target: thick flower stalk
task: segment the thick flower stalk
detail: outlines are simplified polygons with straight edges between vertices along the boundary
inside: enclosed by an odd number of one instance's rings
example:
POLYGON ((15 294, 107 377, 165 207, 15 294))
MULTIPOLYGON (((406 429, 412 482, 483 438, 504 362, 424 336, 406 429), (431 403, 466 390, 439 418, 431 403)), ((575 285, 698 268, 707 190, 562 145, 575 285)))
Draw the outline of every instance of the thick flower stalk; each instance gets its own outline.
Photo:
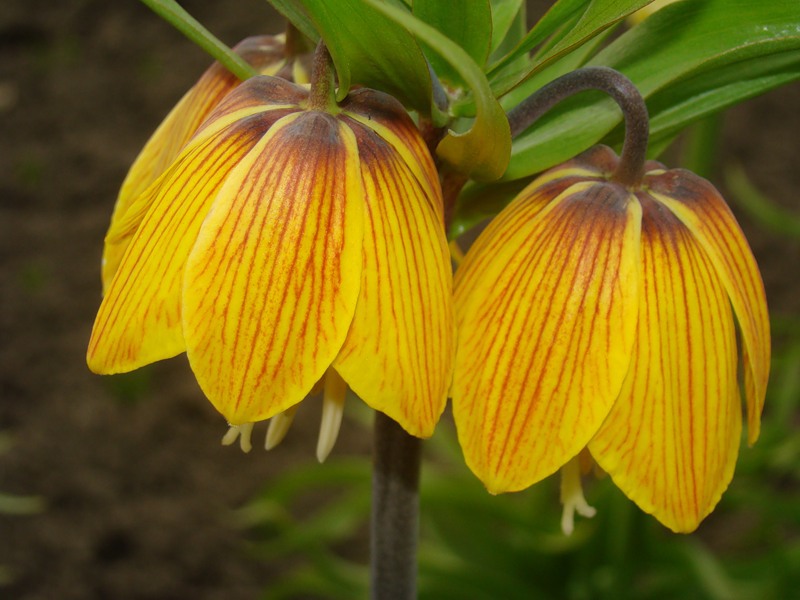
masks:
MULTIPOLYGON (((143 214, 133 215, 127 214, 130 206, 167 168, 177 157, 181 149, 224 97, 242 82, 216 61, 206 71, 197 82, 179 101, 162 122, 150 138, 132 165, 121 187, 112 216, 111 226, 105 244, 102 265, 103 290, 107 288, 117 269, 123 254, 143 214), (123 228, 118 225, 124 221, 128 227, 123 228)), ((245 39, 232 49, 263 75, 279 74, 298 83, 308 83, 307 72, 299 58, 292 56, 283 34, 278 36, 254 36, 245 39)))
POLYGON ((640 181, 632 185, 615 181, 619 160, 608 147, 597 147, 546 173, 529 185, 480 235, 455 276, 455 298, 459 339, 452 392, 455 421, 468 465, 493 493, 521 490, 565 467, 562 495, 568 509, 592 515, 580 493, 578 455, 585 449, 627 496, 674 531, 691 532, 714 507, 733 476, 742 425, 737 369, 740 355, 750 444, 757 440, 770 360, 769 324, 763 285, 754 258, 740 229, 720 194, 706 181, 684 170, 666 170, 662 164, 649 162, 640 181), (740 329, 740 353, 737 349, 736 323, 740 329))
POLYGON ((267 445, 278 442, 297 404, 314 389, 326 389, 321 459, 327 452, 338 428, 346 385, 374 409, 387 414, 413 436, 429 437, 445 405, 454 349, 450 262, 443 230, 442 199, 435 168, 422 138, 402 106, 386 94, 368 89, 355 90, 339 105, 319 101, 326 96, 277 78, 261 76, 245 81, 224 98, 162 175, 133 201, 120 220, 112 225, 109 237, 132 230, 131 237, 98 311, 88 351, 88 366, 97 373, 119 373, 185 352, 202 390, 248 445, 251 423, 278 416, 267 445))

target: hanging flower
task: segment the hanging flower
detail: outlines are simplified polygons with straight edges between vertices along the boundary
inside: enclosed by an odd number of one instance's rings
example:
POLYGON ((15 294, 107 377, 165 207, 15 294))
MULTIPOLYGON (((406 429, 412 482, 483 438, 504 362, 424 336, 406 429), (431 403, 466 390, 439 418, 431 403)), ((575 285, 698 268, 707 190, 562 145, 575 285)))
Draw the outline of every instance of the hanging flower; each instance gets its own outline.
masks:
MULTIPOLYGON (((107 289, 140 219, 126 219, 127 229, 123 230, 116 225, 121 222, 129 207, 166 169, 178 155, 181 149, 221 100, 234 88, 242 82, 218 62, 214 62, 174 107, 152 135, 132 165, 122 185, 112 216, 110 232, 104 248, 102 273, 103 289, 107 289)), ((275 36, 256 36, 247 38, 234 47, 234 51, 261 73, 267 75, 279 74, 298 83, 307 83, 308 79, 301 60, 291 55, 284 42, 285 35, 275 36)))
POLYGON ((330 111, 310 107, 308 90, 275 77, 253 77, 226 96, 158 180, 137 197, 108 235, 129 230, 126 221, 134 215, 138 223, 98 311, 88 350, 88 366, 97 373, 120 373, 185 352, 202 390, 234 428, 227 442, 241 432, 247 449, 251 424, 278 415, 276 429, 283 430, 296 405, 317 386, 327 388, 321 454, 323 459, 336 435, 346 384, 371 407, 388 415, 414 436, 429 437, 444 407, 451 374, 454 345, 450 266, 444 233, 442 199, 434 164, 419 133, 401 105, 385 94, 367 89, 356 90, 330 111))
POLYGON ((756 442, 768 375, 770 347, 767 309, 762 280, 745 238, 719 193, 706 181, 684 170, 670 170, 650 161, 641 184, 630 190, 610 178, 619 160, 609 148, 599 146, 539 177, 499 214, 471 248, 455 277, 455 302, 459 337, 452 393, 455 419, 467 463, 492 493, 521 490, 564 467, 565 530, 570 528, 572 510, 592 515, 580 492, 578 456, 584 448, 630 499, 675 531, 690 532, 711 512, 733 476, 741 430, 736 321, 739 327, 750 444, 756 442))

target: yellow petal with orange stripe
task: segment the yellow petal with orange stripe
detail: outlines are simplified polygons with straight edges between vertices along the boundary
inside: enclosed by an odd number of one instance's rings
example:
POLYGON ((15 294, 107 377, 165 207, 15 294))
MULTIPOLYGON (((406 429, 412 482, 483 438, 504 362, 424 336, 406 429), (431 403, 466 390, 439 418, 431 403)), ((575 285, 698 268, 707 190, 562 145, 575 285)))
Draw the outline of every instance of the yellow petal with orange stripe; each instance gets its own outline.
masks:
POLYGON ((433 167, 430 157, 422 154, 423 165, 409 165, 405 159, 417 160, 411 155, 404 156, 371 129, 345 118, 344 122, 354 130, 358 142, 366 211, 361 291, 350 331, 334 366, 352 389, 369 405, 393 418, 411 434, 420 437, 430 437, 445 405, 452 372, 455 336, 452 308, 452 277, 447 243, 439 215, 432 207, 443 204, 439 189, 422 185, 415 174, 433 167))
POLYGON ((744 384, 748 416, 748 440, 751 445, 757 440, 760 430, 760 418, 765 399, 770 363, 770 339, 769 318, 764 287, 755 259, 744 235, 727 205, 714 187, 704 179, 683 170, 676 170, 646 179, 646 183, 656 199, 668 207, 689 230, 707 254, 728 295, 741 330, 744 361, 744 384))
POLYGON ((377 133, 383 140, 393 146, 407 166, 417 178, 426 195, 432 202, 431 207, 438 216, 439 220, 443 223, 443 203, 434 201, 441 198, 441 189, 438 172, 431 158, 431 154, 417 128, 402 105, 397 100, 385 93, 366 88, 350 91, 341 107, 348 116, 360 122, 377 133))
POLYGON ((627 372, 636 328, 640 208, 624 187, 592 181, 574 184, 548 204, 527 201, 537 190, 524 191, 481 236, 480 251, 491 260, 466 259, 456 276, 456 310, 459 338, 452 395, 458 436, 468 464, 492 493, 521 490, 556 471, 585 447, 611 409, 627 372))
MULTIPOLYGON (((118 223, 127 213, 133 202, 163 173, 177 157, 184 146, 221 100, 242 82, 218 62, 214 62, 203 74, 192 88, 181 98, 164 119, 149 139, 131 166, 122 184, 112 215, 110 231, 114 231, 118 223)), ((284 65, 283 44, 272 36, 255 36, 242 41, 233 49, 264 75, 273 75, 284 65)), ((109 247, 104 252, 104 265, 113 264, 118 266, 118 260, 105 255, 119 251, 117 247, 109 247)), ((103 272, 104 290, 108 286, 114 271, 104 267, 103 272)))
POLYGON ((618 401, 588 448, 600 466, 611 475, 616 485, 644 510, 678 533, 692 531, 713 509, 732 477, 741 433, 741 412, 736 381, 737 357, 734 324, 726 291, 711 257, 677 218, 653 201, 644 197, 642 232, 642 269, 639 325, 632 364, 618 401))
POLYGON ((203 391, 218 410, 234 425, 266 419, 298 403, 324 374, 343 344, 355 310, 361 280, 364 198, 358 171, 358 156, 354 134, 331 116, 317 111, 288 116, 275 124, 265 137, 239 162, 215 200, 188 261, 183 286, 183 326, 189 361, 203 391))
MULTIPOLYGON (((185 349, 181 325, 181 292, 184 266, 202 223, 216 194, 237 161, 251 149, 269 126, 272 113, 253 122, 246 119, 188 145, 171 168, 140 199, 145 214, 139 226, 131 233, 132 238, 100 307, 95 322, 87 356, 89 367, 95 372, 107 374, 130 371, 149 363, 176 355, 185 349)), ((133 206, 129 212, 140 209, 133 206)))

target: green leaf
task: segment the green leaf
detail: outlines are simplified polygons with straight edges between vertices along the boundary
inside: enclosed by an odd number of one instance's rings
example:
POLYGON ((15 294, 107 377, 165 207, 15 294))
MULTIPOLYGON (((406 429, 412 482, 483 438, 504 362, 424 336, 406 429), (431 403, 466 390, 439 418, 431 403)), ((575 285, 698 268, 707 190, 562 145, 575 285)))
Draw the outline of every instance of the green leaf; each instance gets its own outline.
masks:
MULTIPOLYGON (((413 15, 431 26, 457 44, 480 66, 484 65, 488 57, 492 36, 492 16, 489 0, 416 0, 413 4, 413 15)), ((454 87, 463 87, 465 83, 454 67, 445 59, 436 52, 428 52, 428 58, 435 73, 445 82, 454 87)))
POLYGON ((699 73, 660 93, 655 94, 650 101, 652 139, 657 141, 664 137, 670 137, 685 127, 688 122, 692 122, 712 113, 794 80, 800 78, 800 50, 791 50, 771 55, 758 57, 717 67, 706 67, 699 73))
POLYGON ((571 71, 581 67, 595 55, 598 49, 605 41, 612 28, 585 42, 559 58, 548 63, 543 69, 539 70, 523 83, 501 98, 501 103, 508 111, 543 86, 553 80, 571 71))
POLYGON ((338 99, 343 99, 354 83, 381 90, 397 98, 406 106, 428 115, 432 113, 431 96, 431 83, 428 65, 422 52, 412 35, 405 28, 376 8, 383 6, 367 0, 338 0, 334 3, 327 0, 299 0, 319 34, 325 42, 332 57, 339 79, 338 99))
POLYGON ((516 49, 492 67, 489 73, 496 95, 501 96, 507 93, 553 61, 579 46, 645 5, 649 4, 653 0, 592 0, 588 3, 584 0, 562 0, 554 5, 536 25, 516 49), (498 82, 496 76, 504 67, 515 59, 528 53, 555 32, 545 52, 537 56, 528 70, 517 74, 513 78, 506 77, 498 82), (563 25, 572 23, 568 28, 563 25))
MULTIPOLYGON (((512 30, 518 22, 520 16, 524 17, 524 5, 522 0, 491 0, 491 18, 492 22, 491 43, 491 52, 499 51, 507 40, 512 41, 515 46, 521 40, 516 38, 516 32, 512 30)), ((522 20, 522 35, 524 35, 525 29, 525 24, 522 20)))
MULTIPOLYGON (((653 103, 651 134, 654 141, 673 135, 675 131, 708 114, 798 77, 796 53, 800 48, 800 15, 796 0, 781 0, 755 3, 748 0, 707 0, 703 2, 682 2, 666 7, 623 35, 595 57, 589 64, 606 65, 621 71, 635 83, 644 97, 653 103)), ((587 94, 565 102, 515 140, 510 165, 503 179, 525 177, 566 160, 599 141, 621 121, 619 110, 611 101, 596 94, 587 94)))
POLYGON ((491 180, 499 178, 505 170, 510 152, 510 135, 508 123, 503 109, 493 95, 482 70, 462 48, 436 30, 407 12, 376 0, 365 0, 368 4, 414 33, 424 43, 452 66, 469 88, 475 98, 476 116, 471 128, 464 133, 449 132, 437 148, 437 154, 454 169, 467 176, 479 180, 491 180))
POLYGON ((257 74, 256 70, 241 57, 219 40, 185 10, 173 0, 140 0, 158 15, 182 33, 190 40, 214 58, 239 79, 245 80, 257 74))
POLYGON ((760 225, 770 231, 798 239, 800 239, 800 214, 795 214, 782 208, 771 201, 753 185, 740 165, 732 165, 725 170, 725 179, 727 187, 731 190, 731 201, 741 208, 760 225))
POLYGON ((273 7, 289 21, 305 36, 315 43, 319 41, 319 34, 304 8, 301 0, 269 0, 273 7))

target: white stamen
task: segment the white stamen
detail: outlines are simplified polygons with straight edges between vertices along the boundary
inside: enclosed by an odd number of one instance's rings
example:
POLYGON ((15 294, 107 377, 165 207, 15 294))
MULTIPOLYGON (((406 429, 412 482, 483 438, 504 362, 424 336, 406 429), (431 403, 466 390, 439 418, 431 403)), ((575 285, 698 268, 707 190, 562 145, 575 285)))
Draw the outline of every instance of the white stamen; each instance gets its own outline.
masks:
POLYGON ((326 373, 323 399, 322 416, 316 454, 320 463, 324 462, 330 453, 338 436, 342 419, 347 388, 346 383, 334 369, 330 368, 326 373))
POLYGON ((275 415, 270 420, 265 440, 265 449, 270 450, 274 448, 283 441, 290 428, 299 405, 294 405, 283 412, 275 415))
POLYGON ((240 447, 243 452, 248 453, 252 450, 251 436, 254 425, 254 423, 245 423, 240 426, 240 447))
POLYGON ((235 442, 239 435, 239 427, 229 424, 229 428, 223 437, 221 441, 222 445, 227 446, 231 445, 235 442))
POLYGON ((562 532, 566 535, 571 535, 574 530, 574 516, 576 512, 582 516, 589 518, 595 516, 597 510, 588 504, 583 494, 580 473, 579 457, 575 457, 561 468, 561 480, 560 495, 563 508, 561 523, 562 532))
POLYGON ((251 434, 254 424, 255 423, 245 423, 241 425, 229 425, 229 429, 222 438, 222 445, 228 446, 233 444, 240 437, 240 447, 243 452, 247 453, 252 449, 251 438, 251 434))

